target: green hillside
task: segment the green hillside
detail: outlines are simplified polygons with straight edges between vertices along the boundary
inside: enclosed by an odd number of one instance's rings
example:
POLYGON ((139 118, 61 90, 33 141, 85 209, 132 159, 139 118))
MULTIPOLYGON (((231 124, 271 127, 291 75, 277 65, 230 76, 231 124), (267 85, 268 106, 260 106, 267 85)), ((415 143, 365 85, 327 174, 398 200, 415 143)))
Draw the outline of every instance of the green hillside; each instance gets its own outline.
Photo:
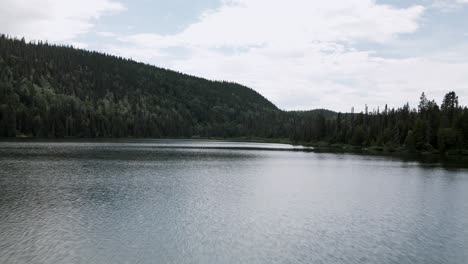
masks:
POLYGON ((0 136, 23 135, 41 137, 79 136, 84 137, 187 137, 195 135, 202 136, 224 136, 229 137, 253 135, 258 136, 273 136, 264 129, 270 125, 272 116, 280 112, 275 105, 253 90, 244 86, 233 83, 211 81, 109 55, 42 43, 30 44, 22 40, 10 39, 1 35, 0 40, 0 111, 1 115, 0 136))

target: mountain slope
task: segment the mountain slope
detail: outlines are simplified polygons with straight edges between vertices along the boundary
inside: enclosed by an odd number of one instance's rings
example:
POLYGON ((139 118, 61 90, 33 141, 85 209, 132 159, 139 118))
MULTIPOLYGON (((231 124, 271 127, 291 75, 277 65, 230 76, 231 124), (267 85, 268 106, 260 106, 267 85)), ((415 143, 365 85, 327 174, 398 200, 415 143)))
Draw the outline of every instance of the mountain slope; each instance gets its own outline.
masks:
POLYGON ((35 44, 0 36, 0 136, 24 135, 46 137, 80 136, 85 137, 121 137, 125 136, 146 137, 187 137, 195 135, 204 136, 274 136, 270 130, 272 118, 282 113, 276 106, 252 89, 233 83, 211 81, 104 54, 42 43, 35 44))

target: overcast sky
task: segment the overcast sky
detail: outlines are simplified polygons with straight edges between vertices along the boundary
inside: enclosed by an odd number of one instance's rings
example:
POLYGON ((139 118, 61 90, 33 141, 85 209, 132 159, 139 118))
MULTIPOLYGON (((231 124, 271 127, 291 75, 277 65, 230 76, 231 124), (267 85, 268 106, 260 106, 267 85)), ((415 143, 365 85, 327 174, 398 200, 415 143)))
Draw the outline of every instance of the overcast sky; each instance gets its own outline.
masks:
POLYGON ((468 0, 290 0, 286 1, 266 0, 83 0, 0 0, 0 32, 32 40, 44 40, 119 55, 163 67, 211 79, 232 81, 247 85, 261 93, 281 108, 290 110, 324 108, 340 111, 349 111, 353 105, 360 112, 367 103, 370 109, 385 105, 400 106, 408 101, 415 106, 422 91, 439 103, 446 92, 454 90, 459 94, 461 103, 468 106, 468 0))

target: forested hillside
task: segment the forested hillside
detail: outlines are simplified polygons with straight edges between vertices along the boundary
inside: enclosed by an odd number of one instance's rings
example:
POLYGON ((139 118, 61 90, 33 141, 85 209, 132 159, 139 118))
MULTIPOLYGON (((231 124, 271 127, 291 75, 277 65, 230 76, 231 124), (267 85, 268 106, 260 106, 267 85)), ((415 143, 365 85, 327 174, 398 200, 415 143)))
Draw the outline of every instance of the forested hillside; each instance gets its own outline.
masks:
POLYGON ((0 39, 0 137, 149 137, 159 138, 178 137, 233 137, 283 139, 298 143, 347 144, 362 147, 377 146, 393 149, 404 149, 412 151, 444 151, 468 148, 468 109, 460 105, 454 91, 446 94, 440 106, 433 100, 428 100, 423 93, 418 108, 411 108, 408 104, 398 109, 384 109, 370 112, 337 114, 329 110, 295 111, 287 112, 281 110, 252 89, 233 83, 211 81, 109 55, 44 43, 27 43, 23 40, 12 39, 2 35, 0 39))
POLYGON ((188 137, 193 135, 206 136, 223 136, 230 137, 244 135, 270 136, 265 129, 271 122, 273 116, 280 111, 274 105, 252 89, 232 83, 210 81, 108 55, 65 47, 51 45, 44 43, 30 44, 23 41, 0 36, 0 136, 25 135, 39 137, 62 137, 67 136, 90 137, 188 137))

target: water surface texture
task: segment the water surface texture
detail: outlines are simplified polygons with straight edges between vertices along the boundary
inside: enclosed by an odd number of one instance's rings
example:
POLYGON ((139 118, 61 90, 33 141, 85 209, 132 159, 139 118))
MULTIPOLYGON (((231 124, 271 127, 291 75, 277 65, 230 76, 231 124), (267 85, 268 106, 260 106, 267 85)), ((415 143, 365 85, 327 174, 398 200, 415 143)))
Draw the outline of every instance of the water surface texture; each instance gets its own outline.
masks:
POLYGON ((434 164, 403 161, 396 158, 305 152, 287 145, 271 144, 235 143, 215 141, 137 140, 114 142, 0 142, 0 263, 248 263, 468 263, 468 171, 464 169, 446 169, 434 164))

